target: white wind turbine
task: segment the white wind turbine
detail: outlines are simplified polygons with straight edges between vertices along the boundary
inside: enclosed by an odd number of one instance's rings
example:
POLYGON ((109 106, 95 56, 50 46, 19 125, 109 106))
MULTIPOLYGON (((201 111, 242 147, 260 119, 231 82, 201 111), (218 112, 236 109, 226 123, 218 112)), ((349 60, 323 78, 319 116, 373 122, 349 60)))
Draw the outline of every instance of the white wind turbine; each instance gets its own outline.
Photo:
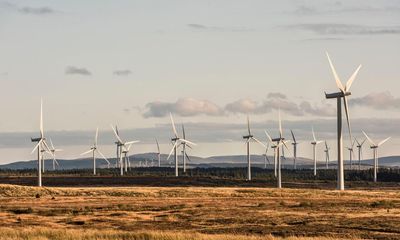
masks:
POLYGON ((297 152, 297 145, 300 143, 296 141, 295 136, 292 130, 290 130, 291 132, 292 138, 293 140, 291 144, 293 145, 293 167, 296 171, 297 166, 296 168, 297 152))
POLYGON ((38 186, 41 187, 42 185, 42 145, 43 143, 43 148, 47 150, 44 151, 47 151, 51 153, 48 144, 46 143, 46 139, 44 135, 43 122, 43 102, 41 98, 40 115, 40 137, 38 138, 31 138, 31 142, 37 142, 37 144, 32 151, 31 154, 37 150, 38 154, 37 157, 38 155, 38 186))
POLYGON ((268 153, 268 149, 270 148, 269 144, 270 145, 268 140, 267 139, 267 143, 266 145, 264 155, 263 153, 264 159, 264 169, 268 168, 267 167, 267 161, 268 163, 269 165, 270 163, 269 159, 267 155, 268 153))
POLYGON ((271 137, 268 133, 267 131, 264 131, 268 139, 271 144, 271 148, 273 149, 274 155, 273 157, 274 161, 274 177, 277 177, 277 163, 276 159, 277 151, 277 146, 273 141, 271 137))
POLYGON ((126 148, 125 146, 122 152, 123 156, 124 154, 123 158, 125 170, 125 172, 127 172, 127 168, 130 168, 130 156, 128 154, 130 150, 130 149, 133 144, 129 144, 129 146, 128 144, 126 148))
POLYGON ((276 176, 277 178, 277 188, 282 188, 281 181, 281 163, 280 148, 282 145, 282 151, 284 146, 287 150, 288 148, 286 144, 289 141, 285 141, 284 136, 283 138, 283 133, 281 119, 280 110, 278 110, 278 115, 279 133, 279 137, 277 138, 271 139, 271 138, 267 133, 267 135, 271 142, 275 142, 275 159, 277 170, 276 176))
MULTIPOLYGON (((193 148, 185 142, 181 142, 182 148, 183 165, 183 171, 185 174, 186 170, 187 161, 188 156, 186 152, 186 147, 193 148)), ((182 139, 186 140, 185 129, 183 123, 182 126, 182 139)))
POLYGON ((252 140, 258 143, 264 147, 265 148, 266 146, 261 142, 257 139, 251 134, 249 117, 247 115, 247 126, 248 134, 242 137, 246 140, 247 156, 247 180, 249 181, 252 179, 251 174, 251 167, 250 150, 250 141, 252 141, 252 140))
POLYGON ((349 152, 350 168, 351 171, 352 167, 352 162, 354 154, 354 147, 355 141, 353 141, 352 143, 351 141, 351 146, 349 147, 347 147, 347 149, 349 152))
POLYGON ((157 148, 158 153, 157 151, 158 161, 158 167, 161 167, 161 156, 160 147, 157 139, 155 139, 156 140, 157 148))
POLYGON ((50 139, 50 148, 51 146, 50 152, 52 153, 53 161, 52 160, 53 172, 56 168, 56 164, 59 168, 59 164, 57 160, 56 159, 56 152, 64 151, 61 149, 57 149, 55 148, 51 139, 50 137, 49 141, 50 139))
POLYGON ((329 169, 329 160, 330 162, 329 152, 330 148, 328 146, 327 141, 325 141, 325 149, 324 149, 326 161, 326 169, 329 169))
POLYGON ((171 140, 171 141, 173 144, 173 146, 168 156, 167 160, 169 160, 169 159, 173 152, 174 153, 175 163, 175 176, 178 177, 179 175, 178 157, 177 152, 177 147, 183 143, 190 144, 187 146, 192 145, 197 145, 194 143, 179 137, 177 132, 176 129, 174 121, 171 113, 170 112, 170 117, 173 130, 174 134, 174 136, 171 140))
POLYGON ((110 163, 106 157, 99 151, 98 146, 98 129, 97 127, 96 132, 93 146, 89 150, 85 152, 80 154, 81 156, 84 155, 89 154, 87 153, 92 153, 93 163, 93 175, 96 175, 96 153, 97 153, 107 162, 108 166, 108 168, 110 167, 110 163))
POLYGON ((317 145, 323 142, 324 141, 317 141, 317 139, 316 139, 313 127, 312 126, 312 131, 313 141, 311 143, 313 147, 313 154, 314 170, 314 176, 316 176, 317 170, 317 166, 316 153, 316 149, 317 145))
POLYGON ((116 143, 118 147, 119 145, 119 151, 118 153, 119 159, 120 175, 123 176, 124 171, 127 172, 127 167, 128 169, 127 163, 124 164, 124 160, 122 156, 123 151, 125 151, 128 147, 129 145, 140 142, 140 141, 137 140, 131 141, 126 142, 121 139, 118 132, 117 131, 112 125, 110 125, 114 133, 116 138, 117 138, 117 142, 116 143))
POLYGON ((373 149, 374 165, 374 182, 377 182, 377 173, 379 165, 378 149, 380 146, 390 139, 390 137, 387 138, 383 140, 377 144, 376 144, 369 138, 367 134, 363 131, 363 133, 370 143, 370 148, 373 149))
POLYGON ((361 170, 361 165, 362 151, 362 147, 365 142, 368 139, 364 139, 364 140, 360 142, 355 138, 356 143, 357 143, 358 153, 359 170, 361 170))
POLYGON ((352 140, 349 113, 347 96, 351 95, 350 88, 360 69, 362 65, 360 65, 348 80, 345 86, 341 82, 331 61, 328 52, 327 55, 330 66, 336 82, 337 87, 339 88, 339 92, 331 93, 329 94, 325 93, 325 97, 328 99, 337 98, 337 139, 338 161, 337 166, 338 164, 337 172, 338 170, 337 183, 337 190, 344 190, 344 171, 343 152, 342 129, 342 106, 341 99, 343 98, 348 129, 349 131, 350 143, 352 140))

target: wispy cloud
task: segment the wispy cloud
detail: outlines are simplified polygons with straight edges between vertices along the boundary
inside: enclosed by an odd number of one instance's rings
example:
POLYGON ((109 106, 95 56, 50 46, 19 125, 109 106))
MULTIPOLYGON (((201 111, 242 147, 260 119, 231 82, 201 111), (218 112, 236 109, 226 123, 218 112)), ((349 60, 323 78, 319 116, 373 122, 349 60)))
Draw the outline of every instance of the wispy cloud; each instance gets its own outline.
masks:
POLYGON ((132 72, 132 71, 128 69, 123 69, 125 70, 115 70, 113 73, 114 75, 119 76, 127 76, 133 73, 132 72))
POLYGON ((65 74, 70 75, 80 75, 89 76, 93 74, 89 71, 89 70, 85 68, 72 66, 68 66, 65 71, 65 74))
POLYGON ((348 24, 326 23, 319 23, 317 24, 297 24, 286 26, 287 29, 294 30, 302 30, 312 32, 316 34, 323 35, 381 35, 396 34, 400 34, 400 26, 378 26, 356 25, 348 24))
POLYGON ((400 98, 396 97, 395 97, 388 91, 384 92, 377 92, 368 94, 365 96, 358 98, 351 98, 349 102, 349 104, 373 108, 373 109, 382 110, 393 109, 400 110, 400 98))
POLYGON ((222 114, 222 110, 215 104, 209 101, 205 100, 199 100, 192 98, 182 98, 175 101, 177 102, 171 103, 158 101, 149 103, 145 106, 146 108, 145 112, 144 112, 143 116, 147 118, 150 117, 163 117, 169 114, 170 112, 181 116, 211 115, 218 115, 222 114))
POLYGON ((176 102, 171 103, 167 102, 152 102, 147 104, 145 112, 143 114, 144 117, 164 117, 170 112, 182 116, 210 115, 211 116, 225 116, 228 114, 265 114, 275 110, 279 109, 288 114, 295 116, 313 115, 323 117, 335 116, 335 110, 333 106, 329 104, 315 104, 305 101, 298 103, 287 98, 287 96, 281 93, 269 93, 264 101, 258 101, 251 99, 240 99, 227 104, 223 107, 206 100, 199 100, 191 98, 184 98, 180 99, 176 102))
POLYGON ((192 24, 187 24, 188 27, 195 30, 200 31, 207 31, 226 32, 246 32, 253 31, 255 30, 250 28, 244 27, 229 27, 213 26, 201 25, 203 24, 190 23, 192 24))
POLYGON ((0 8, 4 8, 12 10, 23 14, 40 15, 48 15, 53 14, 59 12, 54 9, 50 7, 46 6, 39 7, 25 6, 18 6, 17 4, 10 2, 0 2, 0 8))

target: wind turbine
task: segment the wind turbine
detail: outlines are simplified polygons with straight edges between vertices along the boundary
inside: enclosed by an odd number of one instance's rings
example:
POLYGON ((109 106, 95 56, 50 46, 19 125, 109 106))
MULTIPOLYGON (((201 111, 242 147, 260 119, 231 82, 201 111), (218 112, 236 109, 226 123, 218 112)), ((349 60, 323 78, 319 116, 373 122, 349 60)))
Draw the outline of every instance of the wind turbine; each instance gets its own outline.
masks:
POLYGON ((329 152, 330 148, 328 146, 327 141, 325 141, 325 151, 324 149, 326 160, 326 169, 329 169, 329 160, 330 162, 329 156, 329 152))
POLYGON ((351 146, 349 147, 347 147, 347 149, 349 152, 350 168, 351 171, 352 167, 352 162, 354 154, 354 147, 353 149, 355 141, 353 141, 352 143, 351 141, 351 146))
POLYGON ((267 142, 267 146, 266 144, 264 155, 263 153, 264 159, 264 169, 268 168, 267 167, 267 161, 269 165, 270 163, 270 162, 267 155, 269 147, 270 147, 269 144, 268 140, 267 142))
POLYGON ((96 175, 96 153, 97 153, 108 163, 108 167, 110 167, 110 162, 108 160, 98 149, 97 142, 98 144, 98 129, 97 127, 96 132, 93 146, 89 150, 85 152, 80 154, 81 156, 84 155, 89 154, 87 153, 92 153, 93 163, 93 175, 96 175))
POLYGON ((249 117, 247 115, 247 126, 248 134, 242 137, 246 140, 247 154, 247 179, 249 182, 252 178, 251 177, 251 167, 250 150, 250 141, 252 140, 258 143, 264 147, 265 148, 266 146, 257 139, 251 134, 249 117))
POLYGON ((348 80, 344 87, 340 80, 332 63, 328 53, 326 53, 330 66, 336 82, 337 87, 339 88, 339 92, 331 93, 329 94, 325 93, 325 97, 328 99, 337 98, 337 145, 338 153, 337 184, 337 190, 344 190, 344 170, 343 153, 342 130, 342 97, 343 99, 344 105, 347 123, 349 133, 350 143, 352 140, 349 113, 347 96, 351 95, 350 88, 360 69, 362 65, 360 65, 348 80))
POLYGON ((361 170, 361 165, 362 151, 362 147, 365 142, 368 139, 365 139, 361 142, 360 142, 355 138, 356 143, 357 141, 358 154, 359 166, 359 170, 361 170))
POLYGON ((276 149, 277 151, 277 146, 274 142, 270 135, 269 135, 267 131, 264 131, 268 139, 271 144, 271 148, 273 149, 274 153, 274 177, 277 177, 277 164, 276 157, 277 153, 276 149))
POLYGON ((292 130, 290 130, 291 132, 292 138, 293 140, 291 144, 293 145, 293 167, 296 171, 296 167, 297 153, 297 145, 300 143, 296 141, 295 136, 292 130))
POLYGON ((128 166, 130 169, 130 156, 128 154, 130 149, 133 144, 129 144, 126 148, 125 146, 122 152, 123 156, 124 154, 123 158, 125 170, 126 173, 127 171, 128 166))
POLYGON ((160 147, 157 139, 155 139, 156 141, 157 147, 158 153, 157 151, 158 161, 158 167, 161 167, 161 156, 160 147))
MULTIPOLYGON (((121 149, 120 151, 121 146, 119 141, 117 141, 115 142, 116 146, 116 161, 115 165, 117 169, 119 167, 119 163, 120 159, 121 149)), ((115 128, 115 129, 114 133, 115 131, 118 136, 119 136, 119 131, 116 123, 115 128)))
POLYGON ((277 188, 281 188, 281 160, 280 151, 279 147, 282 146, 282 150, 285 146, 287 150, 288 148, 286 142, 283 136, 282 126, 281 119, 280 110, 278 110, 278 115, 279 133, 279 137, 277 138, 271 139, 271 138, 267 133, 267 135, 271 142, 275 142, 275 159, 277 167, 277 175, 276 173, 277 181, 277 188))
POLYGON ((174 153, 175 163, 175 176, 178 177, 179 175, 178 157, 177 152, 177 147, 183 143, 190 144, 187 146, 192 145, 197 145, 194 143, 179 137, 177 132, 176 129, 174 121, 171 113, 170 112, 170 117, 173 130, 174 134, 174 136, 171 140, 171 141, 173 144, 172 150, 170 152, 167 159, 168 160, 172 154, 173 153, 174 153))
MULTIPOLYGON (((190 148, 192 147, 189 144, 188 146, 186 142, 181 142, 182 147, 183 163, 183 171, 185 174, 186 170, 186 158, 188 158, 188 156, 186 152, 186 146, 190 148)), ((186 140, 185 129, 183 123, 182 125, 182 139, 185 140, 186 140)))
POLYGON ((141 141, 134 140, 136 141, 130 141, 126 142, 121 139, 116 129, 111 125, 111 127, 117 139, 117 143, 116 141, 117 146, 119 146, 119 152, 118 156, 119 156, 120 175, 123 176, 124 169, 126 173, 127 171, 127 163, 124 164, 122 156, 123 151, 125 151, 129 145, 140 142, 141 141))
POLYGON ((52 163, 53 167, 53 171, 54 171, 56 167, 55 167, 56 165, 59 166, 59 164, 57 160, 56 159, 56 152, 63 151, 62 149, 57 149, 55 148, 51 139, 50 137, 49 141, 50 139, 50 144, 51 148, 50 151, 52 155, 53 159, 52 163))
POLYGON ((314 176, 316 176, 317 170, 317 166, 316 153, 316 149, 317 145, 323 142, 324 141, 317 141, 317 139, 316 139, 313 127, 312 128, 313 141, 311 143, 313 147, 313 154, 314 170, 314 176))
POLYGON ((363 131, 363 133, 370 143, 370 148, 373 149, 374 163, 374 182, 377 182, 377 175, 379 160, 378 154, 378 150, 379 146, 380 146, 390 139, 390 137, 387 138, 383 140, 377 144, 376 144, 369 138, 367 134, 363 131))
POLYGON ((50 149, 47 143, 46 144, 46 139, 44 135, 43 122, 43 101, 41 98, 40 113, 40 137, 38 138, 31 138, 31 142, 37 142, 36 146, 34 148, 31 153, 31 154, 37 150, 38 155, 38 186, 41 187, 42 185, 42 143, 43 145, 43 149, 47 149, 44 151, 49 151, 50 153, 50 149))

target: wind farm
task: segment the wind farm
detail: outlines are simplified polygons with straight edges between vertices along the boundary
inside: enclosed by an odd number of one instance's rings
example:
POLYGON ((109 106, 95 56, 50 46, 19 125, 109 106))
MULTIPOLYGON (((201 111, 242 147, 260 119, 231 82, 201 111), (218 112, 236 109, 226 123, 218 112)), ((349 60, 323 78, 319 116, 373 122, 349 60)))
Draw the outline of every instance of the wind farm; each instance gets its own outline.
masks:
POLYGON ((27 1, 0 1, 0 82, 3 90, 0 99, 0 240, 111 240, 215 240, 279 240, 400 239, 400 101, 399 34, 398 17, 400 3, 396 1, 327 1, 250 1, 93 1, 27 1))

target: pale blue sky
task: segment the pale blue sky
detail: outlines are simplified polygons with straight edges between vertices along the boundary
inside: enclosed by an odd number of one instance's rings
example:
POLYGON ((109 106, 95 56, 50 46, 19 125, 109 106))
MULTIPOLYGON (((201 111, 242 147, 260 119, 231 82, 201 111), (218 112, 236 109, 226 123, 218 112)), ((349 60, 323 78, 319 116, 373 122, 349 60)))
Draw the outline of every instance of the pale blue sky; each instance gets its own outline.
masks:
MULTIPOLYGON (((0 80, 2 84, 0 97, 2 118, 0 122, 0 132, 29 134, 37 130, 40 96, 45 100, 45 129, 51 131, 60 139, 54 139, 72 148, 61 156, 72 158, 85 148, 81 142, 65 139, 56 131, 86 131, 76 137, 88 136, 97 125, 104 131, 109 131, 109 123, 118 123, 122 129, 132 129, 132 136, 148 143, 158 132, 150 129, 168 123, 168 117, 163 117, 165 112, 173 111, 178 122, 201 123, 207 125, 244 122, 245 116, 242 112, 249 112, 254 122, 259 123, 276 120, 276 108, 283 104, 288 107, 283 113, 285 119, 295 122, 308 120, 310 127, 302 125, 298 129, 308 139, 307 131, 317 119, 333 120, 331 113, 336 103, 324 99, 323 91, 335 91, 336 87, 324 51, 329 51, 342 80, 346 80, 360 63, 363 67, 352 88, 354 102, 350 112, 356 126, 358 119, 379 118, 356 128, 369 128, 379 139, 391 132, 394 138, 381 153, 394 154, 399 133, 396 126, 381 133, 377 127, 389 117, 398 123, 400 115, 399 67, 400 45, 400 2, 395 0, 371 1, 360 0, 346 1, 234 1, 230 0, 204 1, 173 0, 169 1, 43 1, 39 0, 13 1, 0 1, 0 80), (282 93, 286 99, 273 94, 268 97, 268 93, 282 93)), ((241 153, 235 143, 222 143, 226 137, 235 142, 241 140, 240 135, 234 140, 230 134, 216 134, 212 131, 203 138, 207 128, 191 137, 204 143, 193 153, 201 155, 241 153)), ((29 158, 30 143, 5 140, 3 134, 0 139, 1 162, 29 158)), ((137 152, 152 150, 152 145, 141 144, 137 152)), ((320 126, 325 138, 331 137, 324 124, 320 126)), ((112 139, 106 138, 104 144, 112 144, 112 139)), ((308 148, 303 150, 306 157, 309 153, 308 148)), ((163 142, 167 144, 168 138, 164 137, 163 142)))

